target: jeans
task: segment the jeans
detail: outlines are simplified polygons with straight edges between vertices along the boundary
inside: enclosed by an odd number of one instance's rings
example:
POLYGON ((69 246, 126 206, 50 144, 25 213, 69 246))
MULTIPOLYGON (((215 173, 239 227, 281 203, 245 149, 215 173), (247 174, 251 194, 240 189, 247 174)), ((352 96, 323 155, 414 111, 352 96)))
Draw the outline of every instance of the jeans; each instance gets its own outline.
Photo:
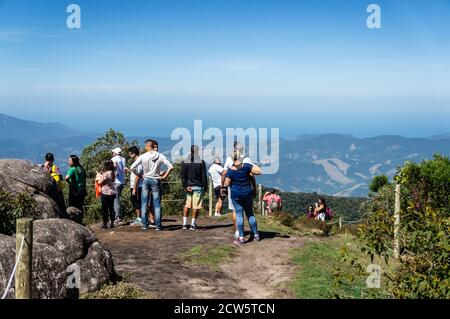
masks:
POLYGON ((253 211, 253 199, 251 195, 247 197, 237 198, 232 198, 232 202, 236 213, 238 232, 240 237, 244 237, 244 211, 246 215, 253 235, 258 235, 257 223, 253 211))
POLYGON ((145 178, 142 185, 141 206, 141 215, 142 223, 144 227, 149 227, 148 216, 148 206, 149 200, 151 200, 155 215, 155 224, 156 228, 161 228, 162 211, 161 206, 161 181, 158 179, 149 178, 145 178))
POLYGON ((118 219, 122 219, 121 208, 121 196, 124 186, 124 184, 115 184, 115 190, 116 194, 114 200, 114 204, 115 218, 118 219))
POLYGON ((115 213, 114 209, 114 205, 115 195, 107 195, 101 194, 102 213, 103 217, 103 222, 106 226, 109 218, 112 224, 113 222, 114 224, 115 213))

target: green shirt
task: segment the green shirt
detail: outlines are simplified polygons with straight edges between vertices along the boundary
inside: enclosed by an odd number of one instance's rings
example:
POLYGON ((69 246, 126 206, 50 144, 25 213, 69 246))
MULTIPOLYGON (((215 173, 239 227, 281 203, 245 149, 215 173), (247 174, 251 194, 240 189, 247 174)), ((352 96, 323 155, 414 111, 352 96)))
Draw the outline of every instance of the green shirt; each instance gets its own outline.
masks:
POLYGON ((85 189, 86 187, 86 174, 84 170, 81 166, 76 166, 78 167, 70 167, 67 173, 67 175, 69 178, 69 183, 71 187, 72 188, 81 189, 85 189))

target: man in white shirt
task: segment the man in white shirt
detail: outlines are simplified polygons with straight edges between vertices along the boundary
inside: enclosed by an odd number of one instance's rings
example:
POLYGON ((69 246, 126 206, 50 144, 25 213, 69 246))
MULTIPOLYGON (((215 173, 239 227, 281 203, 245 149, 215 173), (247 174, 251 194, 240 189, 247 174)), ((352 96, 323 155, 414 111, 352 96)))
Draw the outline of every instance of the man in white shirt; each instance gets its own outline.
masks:
POLYGON ((212 179, 214 190, 214 191, 217 201, 215 209, 215 212, 214 216, 217 217, 221 216, 222 209, 223 205, 223 198, 221 194, 222 177, 223 167, 221 166, 221 162, 220 158, 215 158, 214 162, 208 171, 212 179))
POLYGON ((152 201, 155 212, 155 224, 157 232, 161 230, 161 221, 162 217, 161 202, 161 181, 166 179, 174 167, 172 165, 163 154, 157 152, 155 149, 157 145, 156 141, 150 139, 145 142, 146 153, 138 157, 138 159, 132 164, 130 169, 136 174, 138 174, 137 167, 141 164, 144 170, 142 186, 141 209, 141 217, 144 231, 148 229, 149 225, 147 213, 149 198, 149 196, 152 196, 152 201), (166 165, 167 169, 164 173, 161 169, 162 165, 166 165))
POLYGON ((112 159, 111 159, 114 164, 115 170, 115 190, 116 196, 114 200, 114 209, 116 217, 116 222, 122 222, 121 205, 121 196, 123 189, 125 185, 125 174, 126 160, 121 156, 122 152, 121 148, 118 147, 112 150, 112 159))

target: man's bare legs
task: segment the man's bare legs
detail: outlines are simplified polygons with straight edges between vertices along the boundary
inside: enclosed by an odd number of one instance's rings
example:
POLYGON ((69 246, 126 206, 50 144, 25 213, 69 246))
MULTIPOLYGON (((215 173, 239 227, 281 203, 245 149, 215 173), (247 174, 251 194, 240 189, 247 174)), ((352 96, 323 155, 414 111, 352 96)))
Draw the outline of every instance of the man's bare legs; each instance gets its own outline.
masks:
MULTIPOLYGON (((183 210, 183 229, 187 229, 187 223, 189 215, 190 208, 185 206, 183 210)), ((192 209, 192 215, 191 230, 195 230, 196 224, 196 220, 198 216, 199 210, 200 209, 192 209)))

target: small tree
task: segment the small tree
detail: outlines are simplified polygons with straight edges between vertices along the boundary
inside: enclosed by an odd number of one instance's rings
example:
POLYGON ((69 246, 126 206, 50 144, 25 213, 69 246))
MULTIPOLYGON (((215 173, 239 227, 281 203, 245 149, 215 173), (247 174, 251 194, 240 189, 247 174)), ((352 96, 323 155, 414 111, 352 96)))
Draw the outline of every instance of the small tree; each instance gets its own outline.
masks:
POLYGON ((376 193, 384 186, 389 184, 388 177, 385 175, 380 175, 374 177, 370 185, 369 186, 370 191, 374 193, 376 193))

